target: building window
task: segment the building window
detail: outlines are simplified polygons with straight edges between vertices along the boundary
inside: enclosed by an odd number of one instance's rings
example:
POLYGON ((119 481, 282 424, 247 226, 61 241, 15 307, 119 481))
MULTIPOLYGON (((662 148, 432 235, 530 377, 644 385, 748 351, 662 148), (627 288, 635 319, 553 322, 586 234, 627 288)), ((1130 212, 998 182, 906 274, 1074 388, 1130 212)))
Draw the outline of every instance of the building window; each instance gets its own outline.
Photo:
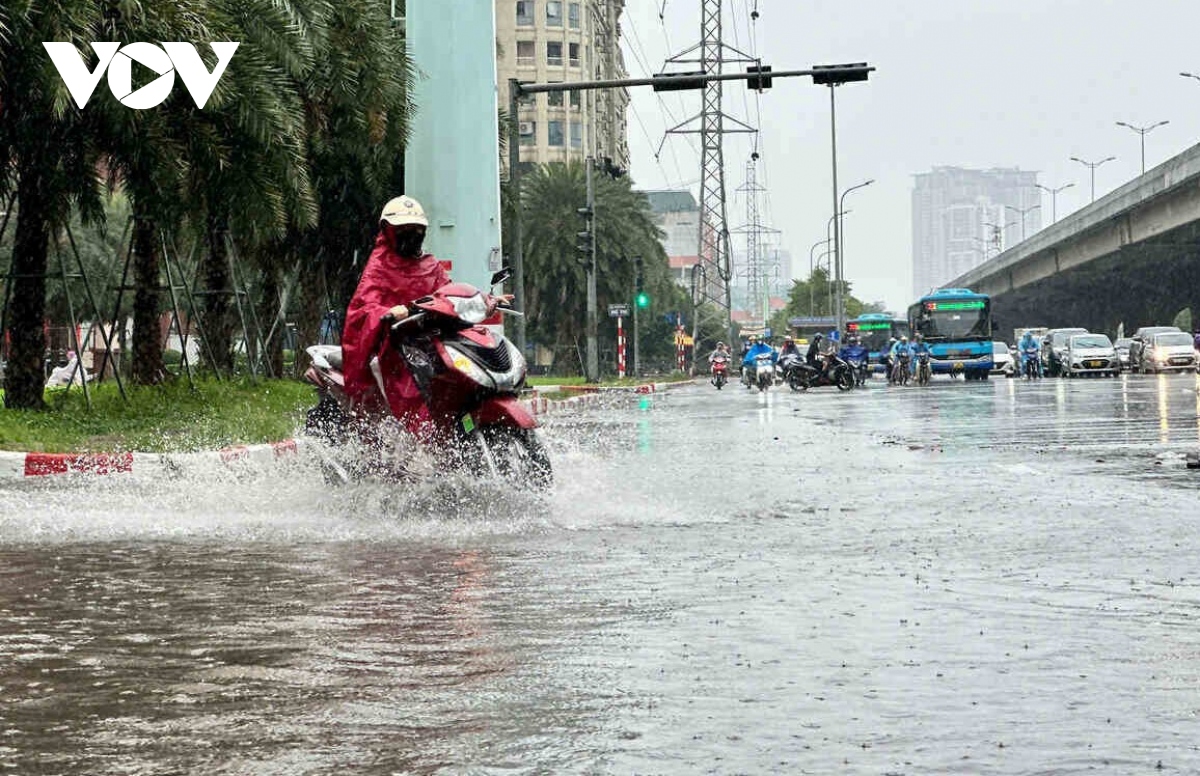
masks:
POLYGON ((518 126, 519 134, 519 145, 526 146, 530 146, 536 143, 536 121, 521 121, 518 126))
POLYGON ((548 145, 554 147, 560 147, 564 145, 563 122, 559 120, 552 120, 547 122, 548 132, 548 145))
POLYGON ((563 43, 558 41, 547 42, 547 64, 551 66, 563 66, 563 43))
POLYGON ((574 67, 581 67, 580 56, 580 44, 576 43, 569 43, 568 46, 569 66, 574 67))
POLYGON ((546 92, 547 104, 550 107, 556 107, 560 108, 563 107, 564 102, 563 97, 563 92, 546 92))
POLYGON ((577 90, 574 90, 570 92, 569 102, 572 109, 579 109, 581 106, 581 92, 577 90))
POLYGON ((563 27, 562 4, 561 0, 547 0, 546 7, 546 27, 563 27))
POLYGON ((517 0, 516 5, 516 24, 519 26, 534 26, 534 0, 517 0))
POLYGON ((578 149, 582 147, 582 126, 581 122, 573 121, 570 124, 570 144, 572 148, 578 149))
POLYGON ((570 3, 568 7, 568 20, 570 28, 575 29, 580 29, 581 25, 580 16, 580 3, 570 3))
POLYGON ((534 41, 517 41, 517 67, 536 67, 535 57, 536 55, 536 50, 534 41))

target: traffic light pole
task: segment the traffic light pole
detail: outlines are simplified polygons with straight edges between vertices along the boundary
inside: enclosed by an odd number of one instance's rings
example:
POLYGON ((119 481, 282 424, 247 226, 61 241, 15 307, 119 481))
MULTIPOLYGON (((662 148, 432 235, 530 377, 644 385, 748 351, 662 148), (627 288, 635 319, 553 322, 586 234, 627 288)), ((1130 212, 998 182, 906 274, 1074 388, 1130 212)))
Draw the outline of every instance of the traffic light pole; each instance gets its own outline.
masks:
MULTIPOLYGON (((773 78, 811 76, 815 85, 826 85, 868 80, 869 74, 876 69, 865 63, 814 66, 811 70, 773 71, 768 66, 753 66, 744 73, 704 73, 662 74, 647 78, 548 83, 523 83, 515 78, 509 78, 509 184, 514 216, 512 226, 513 235, 512 252, 515 309, 526 313, 523 256, 522 207, 520 192, 520 162, 518 122, 520 96, 539 93, 629 88, 635 86, 652 86, 655 91, 668 91, 698 89, 709 83, 719 81, 747 81, 749 87, 761 91, 771 87, 773 78)), ((524 354, 526 344, 525 317, 517 317, 517 346, 524 354)), ((635 374, 637 368, 636 327, 637 317, 635 304, 635 374)), ((732 335, 732 319, 726 321, 732 335)))
POLYGON ((590 215, 589 233, 589 252, 587 270, 587 314, 586 337, 586 367, 588 382, 599 382, 599 372, 597 332, 598 327, 597 296, 597 260, 593 176, 594 158, 588 155, 586 166, 587 209, 590 215))

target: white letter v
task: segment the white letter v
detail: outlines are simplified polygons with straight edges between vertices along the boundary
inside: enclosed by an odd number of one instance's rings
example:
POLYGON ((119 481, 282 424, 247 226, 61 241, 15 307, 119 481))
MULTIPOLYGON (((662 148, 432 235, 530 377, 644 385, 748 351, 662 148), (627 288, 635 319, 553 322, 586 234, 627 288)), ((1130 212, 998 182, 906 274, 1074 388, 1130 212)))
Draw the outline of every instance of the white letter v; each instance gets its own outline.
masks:
POLYGON ((90 44, 98 57, 98 63, 94 71, 89 71, 72 42, 44 42, 43 44, 72 97, 80 109, 84 108, 99 81, 121 45, 119 42, 94 42, 90 44))
POLYGON ((217 58, 217 62, 211 74, 207 69, 195 48, 192 44, 184 42, 164 42, 160 45, 165 49, 172 61, 178 74, 198 107, 203 108, 239 45, 235 42, 213 42, 209 44, 217 58))

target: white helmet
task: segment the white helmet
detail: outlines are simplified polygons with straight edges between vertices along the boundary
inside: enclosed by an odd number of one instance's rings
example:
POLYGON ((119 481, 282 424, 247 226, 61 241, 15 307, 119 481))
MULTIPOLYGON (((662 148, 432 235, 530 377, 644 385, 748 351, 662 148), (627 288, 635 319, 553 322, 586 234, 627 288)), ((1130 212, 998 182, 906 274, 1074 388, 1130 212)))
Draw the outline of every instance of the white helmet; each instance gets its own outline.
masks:
POLYGON ((420 203, 412 197, 402 196, 389 200, 381 212, 380 221, 396 226, 413 224, 428 227, 428 220, 420 203))

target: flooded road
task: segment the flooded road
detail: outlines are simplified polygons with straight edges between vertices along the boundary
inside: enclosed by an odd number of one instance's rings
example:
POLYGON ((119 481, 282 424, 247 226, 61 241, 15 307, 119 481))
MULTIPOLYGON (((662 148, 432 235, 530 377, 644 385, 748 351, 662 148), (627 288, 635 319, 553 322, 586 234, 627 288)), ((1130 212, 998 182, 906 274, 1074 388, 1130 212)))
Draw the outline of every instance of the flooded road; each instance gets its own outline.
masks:
POLYGON ((719 393, 705 384, 551 419, 545 431, 560 482, 545 500, 491 486, 445 481, 410 491, 367 485, 328 490, 311 460, 250 474, 147 482, 129 477, 0 483, 0 771, 23 774, 640 773, 1051 774, 1200 773, 1200 472, 1185 469, 1183 454, 1200 448, 1200 408, 1195 375, 1094 380, 938 382, 921 388, 752 394, 734 385, 719 393))

